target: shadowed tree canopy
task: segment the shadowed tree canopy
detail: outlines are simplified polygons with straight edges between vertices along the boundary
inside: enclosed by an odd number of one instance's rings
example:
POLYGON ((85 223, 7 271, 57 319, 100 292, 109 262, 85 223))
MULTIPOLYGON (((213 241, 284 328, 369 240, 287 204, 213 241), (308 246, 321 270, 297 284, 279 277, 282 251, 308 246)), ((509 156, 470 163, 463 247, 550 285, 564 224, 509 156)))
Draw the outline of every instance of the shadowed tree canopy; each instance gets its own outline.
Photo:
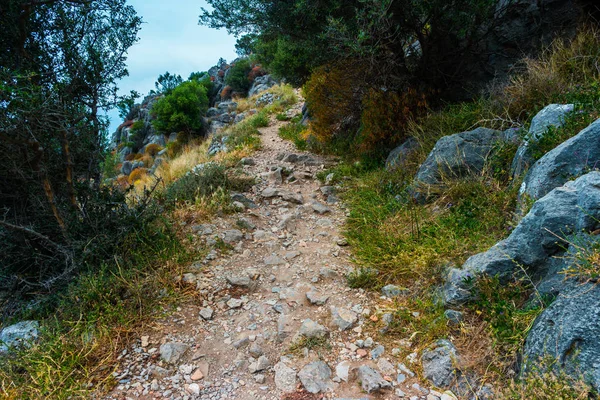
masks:
POLYGON ((141 22, 134 9, 123 0, 3 0, 0 5, 0 130, 0 250, 3 254, 0 272, 0 284, 6 285, 16 273, 21 276, 34 276, 40 282, 58 269, 67 272, 73 270, 78 262, 75 249, 79 243, 101 234, 102 224, 92 197, 99 196, 100 164, 104 156, 107 122, 103 116, 104 111, 118 104, 117 81, 128 74, 125 63, 127 49, 136 42, 141 22))

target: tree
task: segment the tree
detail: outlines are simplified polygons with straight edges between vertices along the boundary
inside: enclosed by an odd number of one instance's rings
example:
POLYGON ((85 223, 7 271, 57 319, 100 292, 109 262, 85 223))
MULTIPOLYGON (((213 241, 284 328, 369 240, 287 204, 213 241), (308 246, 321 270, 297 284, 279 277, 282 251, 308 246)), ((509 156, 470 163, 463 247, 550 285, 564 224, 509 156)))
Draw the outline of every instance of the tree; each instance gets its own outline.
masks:
POLYGON ((90 239, 101 235, 102 226, 93 216, 97 204, 90 200, 99 190, 101 164, 105 151, 107 122, 102 111, 114 107, 119 101, 116 82, 127 74, 125 63, 127 49, 136 41, 141 22, 134 9, 122 0, 52 0, 38 1, 4 0, 1 7, 0 32, 0 151, 4 157, 0 165, 0 248, 5 268, 0 280, 15 273, 27 281, 30 276, 49 285, 58 270, 65 276, 84 262, 80 250, 87 241, 88 250, 94 247, 90 239))
POLYGON ((183 82, 182 77, 179 75, 170 74, 168 71, 158 77, 156 83, 155 81, 156 92, 160 94, 169 94, 173 90, 180 84, 183 82))
POLYGON ((158 130, 165 133, 176 132, 184 132, 190 134, 196 134, 201 133, 202 127, 202 116, 206 113, 208 106, 207 87, 200 81, 193 80, 184 82, 171 91, 172 92, 158 100, 151 110, 155 118, 153 122, 154 127, 158 130))
POLYGON ((140 98, 140 94, 135 90, 131 90, 129 95, 123 96, 121 100, 117 102, 116 106, 119 112, 119 117, 122 119, 129 119, 128 117, 132 110, 135 104, 136 99, 140 98))

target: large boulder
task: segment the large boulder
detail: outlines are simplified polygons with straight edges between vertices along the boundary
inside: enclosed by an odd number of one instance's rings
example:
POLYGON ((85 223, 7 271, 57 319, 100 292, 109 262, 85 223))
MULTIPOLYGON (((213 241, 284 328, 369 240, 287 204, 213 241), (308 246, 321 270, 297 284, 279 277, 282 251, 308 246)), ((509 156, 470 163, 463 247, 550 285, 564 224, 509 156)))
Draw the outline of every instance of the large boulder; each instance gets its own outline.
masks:
POLYGON ((587 171, 595 169, 600 165, 600 119, 599 119, 573 137, 564 142, 546 154, 534 164, 528 172, 520 189, 519 195, 521 199, 525 197, 536 200, 544 196, 553 189, 562 185, 569 180, 582 175, 587 171))
POLYGON ((468 281, 481 275, 498 276, 505 281, 509 279, 523 267, 533 279, 540 280, 550 278, 548 275, 551 257, 564 253, 566 243, 564 239, 575 233, 590 232, 600 228, 600 172, 591 172, 573 181, 569 182, 563 186, 555 189, 534 204, 531 210, 507 238, 498 243, 485 252, 474 255, 466 261, 461 270, 452 269, 448 275, 444 289, 444 299, 447 304, 459 304, 468 300, 470 295, 468 281))
POLYGON ((550 104, 543 109, 533 118, 527 135, 519 147, 512 162, 511 171, 513 177, 521 176, 535 161, 531 153, 531 144, 538 141, 548 132, 551 127, 559 128, 565 123, 565 117, 574 110, 574 104, 550 104))
POLYGON ((562 292, 554 302, 537 318, 528 334, 525 344, 522 368, 522 373, 539 372, 552 368, 557 372, 561 370, 569 376, 574 378, 583 377, 597 389, 600 389, 600 332, 600 287, 596 284, 589 283, 581 285, 573 285, 570 290, 562 292))
POLYGON ((392 150, 386 160, 385 166, 388 171, 390 171, 403 168, 406 164, 407 160, 420 146, 419 142, 413 137, 409 137, 406 141, 399 146, 392 150))
POLYGON ((481 127, 476 129, 443 137, 439 139, 425 161, 421 166, 415 178, 416 197, 421 200, 426 196, 422 195, 432 186, 440 185, 444 178, 457 178, 480 173, 483 169, 487 159, 497 143, 506 140, 504 132, 481 127))

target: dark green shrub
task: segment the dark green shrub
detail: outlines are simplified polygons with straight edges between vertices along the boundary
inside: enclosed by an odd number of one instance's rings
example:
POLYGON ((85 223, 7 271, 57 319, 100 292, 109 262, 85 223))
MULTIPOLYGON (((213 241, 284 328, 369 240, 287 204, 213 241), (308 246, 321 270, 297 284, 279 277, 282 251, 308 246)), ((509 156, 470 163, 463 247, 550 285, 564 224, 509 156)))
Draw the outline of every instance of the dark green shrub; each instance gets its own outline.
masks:
POLYGON ((228 74, 224 82, 234 90, 232 91, 246 93, 250 89, 251 85, 249 78, 249 74, 252 69, 249 59, 241 59, 234 64, 230 69, 228 74))
POLYGON ((155 118, 152 123, 157 130, 164 133, 177 132, 182 131, 189 134, 197 134, 202 132, 202 117, 206 112, 208 108, 208 103, 207 88, 202 82, 193 80, 185 82, 176 87, 171 93, 158 100, 152 109, 152 114, 155 118))

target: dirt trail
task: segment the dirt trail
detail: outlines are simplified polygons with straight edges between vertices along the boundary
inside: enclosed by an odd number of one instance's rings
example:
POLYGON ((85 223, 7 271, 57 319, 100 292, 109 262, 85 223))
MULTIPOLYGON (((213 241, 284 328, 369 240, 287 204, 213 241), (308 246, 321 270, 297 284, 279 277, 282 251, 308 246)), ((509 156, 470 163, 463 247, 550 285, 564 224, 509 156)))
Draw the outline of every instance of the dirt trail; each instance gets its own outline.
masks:
POLYGON ((407 397, 427 398, 424 388, 414 387, 415 379, 398 367, 396 343, 377 343, 377 330, 381 328, 381 318, 391 301, 376 294, 348 288, 345 277, 350 267, 350 250, 340 234, 346 213, 336 201, 333 187, 323 187, 316 178, 316 173, 332 162, 317 155, 296 151, 292 144, 279 138, 277 134, 282 122, 273 121, 269 127, 260 129, 263 146, 243 168, 250 175, 261 177, 246 197, 257 205, 235 215, 216 219, 209 225, 189 227, 211 244, 217 236, 229 242, 235 250, 224 253, 214 250, 206 260, 191 266, 184 279, 197 286, 202 298, 195 304, 187 305, 161 321, 122 355, 122 365, 116 376, 119 384, 107 399, 279 399, 290 389, 298 392, 291 398, 397 398, 405 392, 407 397), (394 385, 367 395, 360 385, 364 379, 353 379, 353 367, 370 365, 394 385), (306 365, 319 360, 324 361, 332 372, 328 378, 327 367, 316 368, 311 378, 305 369, 302 384, 296 376, 306 365), (300 390, 305 386, 327 388, 323 395, 301 394, 300 390), (303 331, 314 338, 301 340, 300 345, 292 346, 304 321, 303 331), (334 316, 331 307, 344 309, 334 316), (307 323, 307 318, 321 325, 307 323), (347 367, 351 372, 346 383, 347 367), (279 182, 281 168, 285 174, 279 182), (285 177, 287 171, 295 178, 285 177))

